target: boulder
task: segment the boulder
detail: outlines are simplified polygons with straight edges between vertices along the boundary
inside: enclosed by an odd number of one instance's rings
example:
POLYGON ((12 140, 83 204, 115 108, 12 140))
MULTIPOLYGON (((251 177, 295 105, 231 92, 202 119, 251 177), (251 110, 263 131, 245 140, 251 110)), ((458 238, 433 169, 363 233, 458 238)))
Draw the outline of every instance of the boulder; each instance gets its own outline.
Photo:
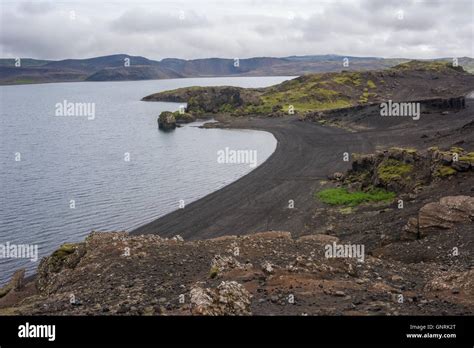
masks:
POLYGON ((410 218, 407 224, 403 229, 401 238, 407 240, 420 239, 432 232, 449 229, 458 223, 472 223, 474 220, 474 197, 466 196, 448 196, 442 198, 437 202, 428 203, 420 209, 419 213, 417 218, 410 218))
POLYGON ((215 275, 234 269, 245 269, 245 266, 241 264, 238 260, 231 256, 227 256, 215 255, 211 262, 211 274, 218 273, 215 275))
MULTIPOLYGON (((433 182, 445 179, 460 172, 466 172, 474 169, 474 153, 470 153, 459 147, 453 147, 446 151, 442 151, 436 147, 429 148, 427 152, 422 152, 412 148, 401 148, 394 147, 383 151, 377 151, 376 154, 368 155, 353 154, 353 160, 351 169, 346 174, 341 181, 346 185, 353 184, 357 184, 362 189, 373 186, 383 188, 389 191, 400 193, 405 193, 417 191, 421 187, 428 185, 433 182)), ((329 179, 337 180, 333 175, 329 179)))
POLYGON ((470 162, 466 161, 461 161, 453 161, 451 165, 452 168, 459 172, 464 172, 469 171, 469 170, 471 166, 470 162))
POLYGON ((190 292, 191 312, 197 315, 212 315, 215 313, 210 309, 213 307, 214 299, 213 300, 214 294, 211 289, 205 289, 198 286, 193 288, 190 292))
POLYGON ((216 289, 203 288, 199 286, 194 287, 190 292, 191 310, 192 314, 197 315, 210 315, 214 316, 225 315, 251 315, 250 307, 252 295, 240 284, 234 281, 222 281, 216 289))
POLYGON ((341 172, 336 172, 332 174, 327 177, 331 180, 337 181, 341 181, 345 178, 345 174, 341 172))
POLYGON ((275 266, 271 263, 267 261, 264 261, 261 265, 261 267, 264 273, 269 274, 273 274, 274 272, 274 268, 275 266))
POLYGON ((176 121, 175 117, 173 113, 168 111, 165 111, 160 114, 158 121, 159 129, 166 130, 171 130, 176 128, 176 121))

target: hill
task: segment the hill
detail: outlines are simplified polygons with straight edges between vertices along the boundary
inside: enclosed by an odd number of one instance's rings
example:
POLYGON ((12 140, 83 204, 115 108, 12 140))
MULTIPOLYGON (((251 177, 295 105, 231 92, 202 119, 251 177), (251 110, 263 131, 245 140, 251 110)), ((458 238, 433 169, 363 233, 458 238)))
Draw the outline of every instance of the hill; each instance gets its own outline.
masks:
POLYGON ((184 76, 175 72, 175 71, 158 66, 148 65, 150 66, 138 66, 105 68, 98 71, 87 77, 85 81, 114 81, 137 80, 167 79, 172 78, 179 78, 184 76))
POLYGON ((335 73, 307 74, 271 87, 255 89, 249 89, 234 87, 190 87, 157 93, 144 97, 143 101, 163 101, 188 103, 187 111, 196 115, 226 113, 236 116, 251 114, 279 116, 293 112, 297 114, 362 105, 379 102, 385 100, 408 100, 416 98, 445 97, 457 95, 468 91, 472 88, 473 76, 467 73, 460 67, 453 67, 450 63, 440 62, 410 61, 386 70, 370 71, 346 71, 335 73))
MULTIPOLYGON (((32 67, 43 66, 48 63, 52 61, 48 60, 42 60, 27 58, 21 58, 20 63, 22 67, 32 67)), ((16 59, 10 58, 2 58, 4 59, 0 59, 0 67, 15 67, 16 61, 17 63, 16 59)))
MULTIPOLYGON (((409 60, 402 58, 398 59, 370 57, 359 57, 332 55, 293 56, 277 58, 273 57, 261 57, 241 59, 211 58, 188 60, 169 58, 158 61, 139 56, 132 56, 124 54, 113 55, 83 59, 69 59, 57 61, 22 59, 22 67, 14 67, 15 59, 0 59, 0 84, 14 84, 52 82, 71 81, 115 81, 137 79, 157 79, 175 77, 247 76, 293 76, 319 72, 362 71, 389 68, 409 60), (348 58, 348 67, 343 66, 343 58, 348 58), (127 67, 133 71, 127 72, 127 67), (126 61, 131 66, 126 66, 126 61)), ((474 71, 474 59, 467 57, 459 58, 459 65, 465 67, 467 71, 474 71)), ((440 58, 439 61, 451 62, 451 58, 440 58)))
MULTIPOLYGON (((15 67, 13 59, 3 59, 4 66, 0 65, 0 84, 13 84, 36 83, 57 82, 84 81, 98 73, 101 74, 89 80, 103 81, 100 76, 113 81, 118 80, 129 80, 131 76, 135 76, 140 79, 168 78, 168 74, 160 74, 157 72, 151 72, 149 67, 157 64, 157 62, 138 56, 131 56, 122 54, 84 59, 69 59, 57 61, 22 60, 22 67, 15 67), (125 73, 121 68, 125 68, 125 63, 130 64, 131 72, 125 73), (104 72, 101 70, 117 68, 110 72, 104 72)), ((169 76, 174 75, 170 73, 169 76)))
POLYGON ((124 67, 127 59, 130 65, 130 66, 139 65, 137 66, 152 65, 157 63, 146 58, 138 56, 131 56, 123 54, 118 54, 114 55, 84 59, 69 59, 58 61, 54 61, 48 63, 44 66, 48 68, 65 69, 71 69, 83 71, 95 71, 106 68, 120 67, 124 67))

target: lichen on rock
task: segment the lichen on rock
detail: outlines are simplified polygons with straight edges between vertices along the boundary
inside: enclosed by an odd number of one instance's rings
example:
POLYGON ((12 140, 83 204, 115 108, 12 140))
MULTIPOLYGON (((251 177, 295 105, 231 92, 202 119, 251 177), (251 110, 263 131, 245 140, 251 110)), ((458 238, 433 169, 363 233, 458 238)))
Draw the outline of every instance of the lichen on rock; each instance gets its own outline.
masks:
POLYGON ((194 287, 190 292, 191 300, 191 313, 197 315, 251 315, 250 307, 252 295, 240 284, 234 281, 223 281, 215 289, 203 288, 199 286, 194 287))

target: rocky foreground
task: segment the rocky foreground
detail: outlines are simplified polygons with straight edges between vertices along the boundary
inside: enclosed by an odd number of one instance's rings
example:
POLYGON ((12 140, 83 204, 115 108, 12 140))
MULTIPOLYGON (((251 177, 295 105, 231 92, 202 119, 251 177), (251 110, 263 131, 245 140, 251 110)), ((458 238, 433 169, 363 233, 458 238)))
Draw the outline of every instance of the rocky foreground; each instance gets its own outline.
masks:
POLYGON ((130 235, 124 232, 91 233, 83 243, 65 244, 50 256, 41 261, 35 281, 24 282, 24 271, 18 271, 2 293, 0 314, 121 315, 372 315, 437 314, 466 315, 474 313, 474 197, 467 195, 444 196, 435 199, 442 191, 449 192, 457 180, 473 187, 474 155, 459 148, 443 151, 434 148, 424 152, 396 148, 369 155, 356 156, 348 173, 334 173, 324 186, 344 188, 352 192, 375 186, 397 192, 397 199, 387 202, 367 202, 356 207, 328 207, 323 211, 314 211, 312 233, 298 238, 286 231, 271 231, 243 236, 230 236, 198 241, 185 241, 182 237, 164 238, 157 235, 130 235), (419 210, 410 209, 410 202, 417 200, 424 202, 419 210), (402 223, 401 228, 390 226, 392 222, 402 223), (400 200, 407 205, 407 209, 400 209, 400 200), (393 166, 397 162, 397 166, 387 171, 387 165, 393 166), (326 220, 318 218, 324 212, 326 220))

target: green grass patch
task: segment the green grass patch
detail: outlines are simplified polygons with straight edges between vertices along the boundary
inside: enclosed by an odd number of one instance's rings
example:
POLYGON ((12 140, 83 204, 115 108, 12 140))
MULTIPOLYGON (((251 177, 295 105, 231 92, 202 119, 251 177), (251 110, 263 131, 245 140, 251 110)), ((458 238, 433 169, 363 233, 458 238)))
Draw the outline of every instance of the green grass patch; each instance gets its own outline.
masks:
POLYGON ((376 87, 375 83, 371 80, 368 80, 367 83, 368 88, 373 89, 377 88, 376 87))
POLYGON ((334 205, 341 205, 353 207, 365 202, 376 202, 389 201, 395 198, 396 194, 382 189, 372 189, 368 191, 354 191, 350 192, 347 188, 329 188, 316 193, 316 197, 323 202, 327 204, 334 205))

